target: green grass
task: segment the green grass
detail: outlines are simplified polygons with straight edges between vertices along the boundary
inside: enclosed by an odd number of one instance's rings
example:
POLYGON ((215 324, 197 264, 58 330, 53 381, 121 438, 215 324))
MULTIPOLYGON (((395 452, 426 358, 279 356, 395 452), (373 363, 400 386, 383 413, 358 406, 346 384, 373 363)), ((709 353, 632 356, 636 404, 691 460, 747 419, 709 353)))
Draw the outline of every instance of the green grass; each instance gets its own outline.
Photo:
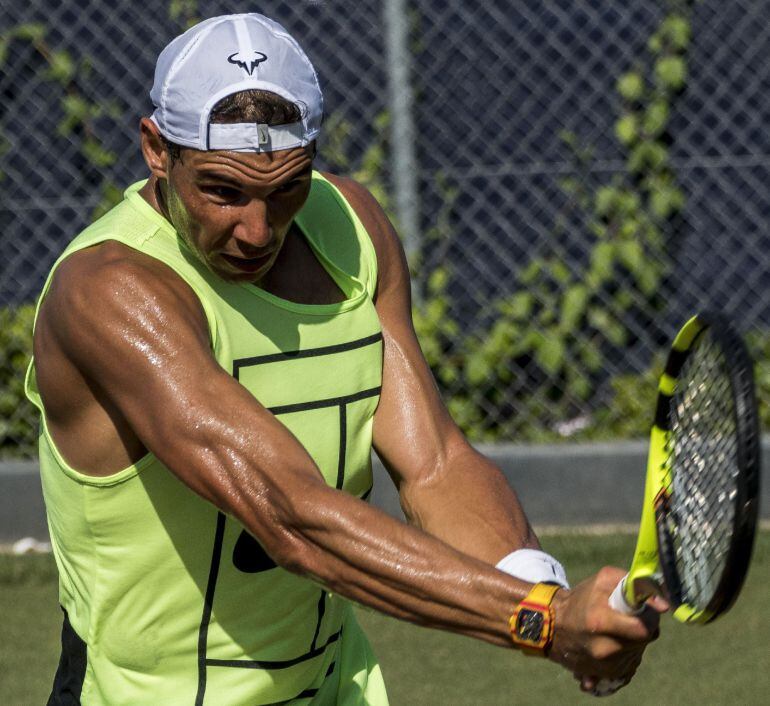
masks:
POLYGON ((45 705, 50 690, 58 658, 62 613, 58 606, 56 568, 51 556, 30 556, 16 557, 0 554, 0 603, 2 614, 0 633, 0 702, 9 706, 45 705))
MULTIPOLYGON (((466 706, 524 704, 528 705, 591 704, 595 701, 579 692, 572 676, 555 665, 463 637, 414 627, 371 612, 358 613, 380 660, 393 706, 466 706)), ((668 617, 663 620, 661 640, 652 645, 634 682, 607 702, 615 706, 626 704, 699 704, 735 706, 765 702, 770 689, 770 614, 761 607, 770 583, 770 533, 764 531, 758 539, 751 570, 739 602, 727 616, 710 626, 682 626, 668 617)), ((0 702, 8 706, 45 703, 58 657, 61 614, 57 606, 55 571, 51 557, 12 557, 0 555, 0 605, 4 606, 0 652, 0 702)), ((574 583, 607 563, 624 566, 632 555, 633 536, 557 536, 544 537, 545 548, 563 560, 574 583)))
MULTIPOLYGON (((381 664, 393 706, 417 704, 424 706, 466 706, 592 704, 594 698, 581 693, 571 674, 549 662, 508 651, 463 637, 409 626, 373 613, 363 613, 360 617, 381 664)), ((770 615, 762 607, 770 580, 770 532, 759 536, 750 573, 739 601, 730 612, 714 624, 706 626, 683 626, 667 616, 663 619, 660 639, 650 647, 634 682, 606 702, 616 706, 628 704, 703 704, 708 706, 765 703, 770 689, 770 615)), ((634 536, 561 536, 543 537, 544 548, 560 558, 574 584, 607 563, 625 567, 633 554, 634 536)))

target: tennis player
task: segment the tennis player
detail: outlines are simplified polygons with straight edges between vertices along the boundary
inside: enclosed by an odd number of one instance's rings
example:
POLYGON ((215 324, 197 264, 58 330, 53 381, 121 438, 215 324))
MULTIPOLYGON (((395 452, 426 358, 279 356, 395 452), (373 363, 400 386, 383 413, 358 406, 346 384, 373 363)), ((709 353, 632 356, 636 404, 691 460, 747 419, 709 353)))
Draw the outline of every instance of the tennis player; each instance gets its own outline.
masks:
POLYGON ((606 600, 623 572, 609 567, 570 591, 561 564, 541 550, 515 495, 495 466, 469 446, 443 406, 411 326, 408 270, 398 237, 372 195, 352 180, 312 170, 322 115, 322 95, 310 60, 281 26, 259 14, 219 16, 198 24, 170 43, 159 56, 151 95, 155 113, 141 121, 141 146, 150 177, 128 189, 122 202, 76 237, 52 268, 39 303, 27 392, 42 412, 41 474, 64 614, 61 657, 49 704, 387 704, 379 666, 353 614, 351 601, 418 624, 451 631, 551 659, 572 671, 589 690, 600 677, 629 680, 658 627, 655 609, 640 618, 613 613, 606 600), (372 447, 378 452, 397 486, 409 526, 369 506, 372 447))

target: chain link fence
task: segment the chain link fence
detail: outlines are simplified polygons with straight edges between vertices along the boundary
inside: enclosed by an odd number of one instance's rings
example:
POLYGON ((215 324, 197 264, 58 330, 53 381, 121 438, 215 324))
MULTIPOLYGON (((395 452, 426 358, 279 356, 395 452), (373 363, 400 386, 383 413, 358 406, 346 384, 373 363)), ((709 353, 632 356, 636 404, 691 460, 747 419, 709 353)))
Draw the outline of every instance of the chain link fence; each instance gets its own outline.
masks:
POLYGON ((729 311, 753 342, 762 384, 770 388, 765 356, 770 353, 770 229, 770 0, 658 0, 465 3, 458 0, 319 1, 258 3, 176 0, 137 10, 129 0, 9 0, 0 7, 0 243, 0 454, 33 455, 36 417, 21 397, 21 379, 29 348, 30 307, 54 258, 80 229, 117 200, 125 186, 147 175, 137 145, 139 117, 150 113, 148 93, 157 52, 196 18, 256 9, 282 22, 302 43, 319 71, 328 109, 319 166, 355 176, 370 187, 400 228, 414 273, 415 318, 422 345, 454 416, 474 439, 533 440, 558 437, 643 434, 648 423, 655 356, 688 314, 709 306, 729 311))

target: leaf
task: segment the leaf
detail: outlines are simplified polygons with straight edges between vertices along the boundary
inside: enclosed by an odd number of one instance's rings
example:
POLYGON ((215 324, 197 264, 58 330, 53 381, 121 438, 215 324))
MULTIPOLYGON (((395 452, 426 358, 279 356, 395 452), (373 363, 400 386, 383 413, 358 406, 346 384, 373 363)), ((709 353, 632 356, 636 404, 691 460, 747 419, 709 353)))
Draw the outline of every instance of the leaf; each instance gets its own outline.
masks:
POLYGON ((627 166, 632 173, 640 173, 646 170, 654 170, 659 168, 665 164, 667 159, 667 151, 664 146, 657 142, 641 142, 630 153, 627 166))
POLYGON ((656 292, 660 282, 660 276, 657 267, 652 263, 648 263, 648 266, 642 268, 635 273, 637 282, 639 288, 645 296, 650 297, 656 292))
POLYGON ((566 285, 570 279, 570 271, 566 264, 558 258, 550 261, 550 265, 551 273, 555 281, 562 285, 566 285))
POLYGON ((638 128, 637 119, 634 114, 628 113, 616 121, 614 130, 617 138, 620 143, 628 147, 638 137, 638 128))
POLYGON ((506 319, 500 319, 494 324, 490 333, 486 340, 482 345, 487 356, 492 359, 506 359, 510 357, 510 353, 511 343, 520 337, 520 328, 506 319))
POLYGON ((605 308, 599 305, 589 307, 587 314, 587 319, 590 325, 595 329, 600 332, 604 330, 608 324, 609 319, 609 315, 605 308))
POLYGON ((46 28, 44 24, 40 23, 25 23, 14 28, 12 32, 13 36, 26 41, 34 42, 44 39, 46 34, 46 28))
POLYGON ((542 334, 534 328, 523 329, 524 332, 511 341, 509 351, 509 358, 514 359, 526 354, 531 354, 539 344, 542 334))
POLYGON ((691 33, 691 26, 689 21, 684 17, 680 15, 672 15, 665 19, 661 26, 661 32, 675 49, 682 51, 686 49, 690 43, 691 33))
POLYGON ((580 190, 583 183, 578 179, 574 177, 566 177, 558 181, 559 186, 566 194, 573 195, 577 194, 580 190))
POLYGON ((534 305, 534 297, 530 292, 524 291, 516 293, 507 300, 505 304, 505 314, 510 317, 516 320, 521 320, 526 319, 531 315, 534 305))
POLYGON ((446 268, 442 267, 436 267, 430 275, 428 279, 428 288, 430 292, 434 294, 444 292, 448 284, 449 278, 449 274, 446 268))
POLYGON ((83 140, 82 150, 87 159, 96 167, 106 167, 112 165, 117 159, 116 154, 104 148, 97 140, 91 138, 83 140))
POLYGON ((623 216, 628 217, 634 216, 638 213, 640 206, 640 200, 638 195, 636 192, 629 189, 623 189, 618 191, 618 200, 617 198, 618 209, 623 216))
POLYGON ((75 73, 75 63, 69 53, 63 50, 60 50, 52 53, 49 59, 49 64, 48 77, 63 84, 69 82, 73 77, 75 73))
POLYGON ((576 150, 579 146, 579 141, 577 136, 574 132, 567 130, 563 130, 558 133, 558 135, 562 142, 573 150, 576 150))
POLYGON ((613 318, 609 320, 607 325, 604 330, 604 334, 610 342, 617 346, 621 346, 625 344, 627 335, 626 330, 620 322, 613 318))
POLYGON ((575 331, 578 327, 581 319, 585 311, 589 295, 588 287, 583 284, 575 284, 566 291, 563 298, 560 325, 562 331, 566 333, 575 331))
POLYGON ((634 304, 634 297, 628 289, 621 289, 614 294, 615 309, 621 311, 626 311, 634 304))
POLYGON ((469 382, 473 385, 478 385, 491 376, 491 366, 484 356, 479 352, 474 352, 466 358, 465 370, 465 374, 469 382))
POLYGON ((123 190, 108 180, 102 186, 102 191, 101 198, 91 215, 91 220, 95 221, 120 202, 123 198, 123 190))
POLYGON ((606 218, 610 217, 614 209, 617 193, 617 189, 612 186, 602 186, 597 190, 595 198, 594 210, 598 216, 606 218))
POLYGON ((639 72, 633 71, 621 76, 618 80, 616 86, 618 92, 626 101, 637 101, 641 99, 644 91, 644 81, 642 76, 639 72))
POLYGON ((632 216, 626 216, 619 227, 620 242, 623 242, 633 238, 637 235, 639 228, 639 223, 638 219, 632 216))
POLYGON ((65 136, 69 135, 76 127, 89 117, 93 106, 80 96, 76 95, 65 95, 62 99, 61 104, 64 111, 64 115, 57 128, 58 134, 65 136))
POLYGON ((673 90, 678 91, 684 86, 686 79, 686 65, 683 58, 676 56, 667 56, 658 60, 655 65, 655 75, 660 84, 664 87, 673 90))
POLYGON ((543 261, 540 259, 533 259, 524 269, 521 273, 520 278, 521 282, 526 285, 532 285, 536 279, 540 277, 543 267, 543 261))
POLYGON ((662 133, 668 123, 669 115, 669 108, 667 102, 662 100, 658 100, 652 102, 646 110, 643 121, 643 129, 647 136, 652 137, 657 137, 662 133))
POLYGON ((566 347, 564 340, 554 329, 550 329, 548 334, 542 337, 535 351, 535 358, 538 363, 545 372, 551 375, 557 374, 562 365, 565 357, 566 347))
POLYGON ((660 220, 667 220, 673 211, 671 202, 669 196, 669 187, 665 187, 653 191, 650 195, 650 208, 655 217, 656 217, 660 220))
POLYGON ((592 390, 592 385, 586 377, 574 371, 567 380, 568 391, 575 397, 585 401, 591 396, 592 390))
POLYGON ((599 283, 603 283, 610 279, 613 273, 615 256, 615 244, 611 242, 605 241, 597 244, 592 250, 590 268, 591 273, 599 283))
POLYGON ((617 243, 616 248, 618 259, 631 273, 637 274, 645 265, 644 251, 641 244, 636 240, 625 240, 617 243))
POLYGON ((601 368, 603 364, 603 359, 599 348, 591 339, 586 339, 579 349, 578 354, 580 360, 589 372, 598 372, 601 368))

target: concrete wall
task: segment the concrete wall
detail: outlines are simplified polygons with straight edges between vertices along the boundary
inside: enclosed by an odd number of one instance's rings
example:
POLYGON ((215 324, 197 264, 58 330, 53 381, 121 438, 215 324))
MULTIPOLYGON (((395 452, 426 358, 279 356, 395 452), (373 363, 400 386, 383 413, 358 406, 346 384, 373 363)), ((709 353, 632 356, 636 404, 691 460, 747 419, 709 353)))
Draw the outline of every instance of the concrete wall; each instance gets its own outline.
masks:
MULTIPOLYGON (((516 489, 528 515, 536 527, 626 523, 638 523, 646 462, 646 442, 619 442, 603 444, 574 444, 525 446, 513 445, 480 446, 481 450, 499 464, 512 486, 516 489)), ((48 537, 37 465, 34 461, 0 463, 0 544, 8 544, 22 537, 33 537, 42 541, 48 537)), ((375 485, 371 499, 375 504, 396 517, 402 517, 396 491, 381 464, 375 458, 375 485)), ((770 519, 770 483, 764 482, 761 488, 761 517, 770 519)), ((763 440, 763 468, 770 468, 770 437, 763 440)))

